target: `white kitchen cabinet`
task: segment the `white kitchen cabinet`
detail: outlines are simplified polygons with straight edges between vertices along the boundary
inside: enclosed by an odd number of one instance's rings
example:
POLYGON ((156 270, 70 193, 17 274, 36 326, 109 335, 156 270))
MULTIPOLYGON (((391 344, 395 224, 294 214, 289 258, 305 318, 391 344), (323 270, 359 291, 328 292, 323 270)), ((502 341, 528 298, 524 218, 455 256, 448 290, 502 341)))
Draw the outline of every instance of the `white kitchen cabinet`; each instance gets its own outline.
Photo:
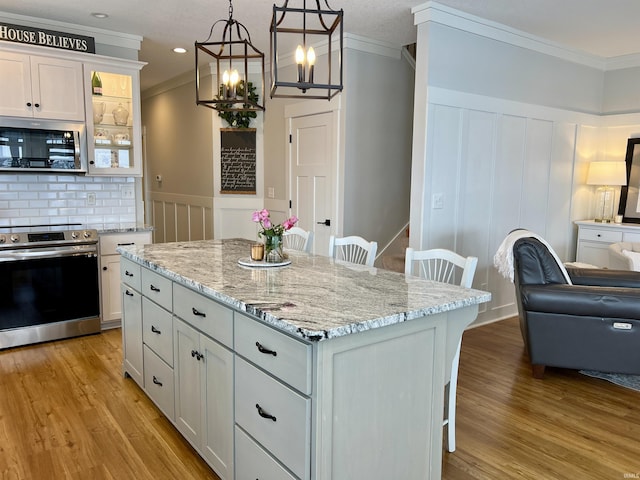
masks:
POLYGON ((87 132, 89 175, 118 175, 135 176, 142 176, 141 119, 139 72, 140 66, 133 68, 101 63, 86 63, 84 67, 85 97, 87 116, 87 132), (102 83, 102 94, 93 94, 91 80, 94 72, 99 75, 102 83))
POLYGON ((588 221, 577 221, 578 229, 578 236, 576 256, 576 261, 593 265, 603 268, 609 268, 609 244, 620 242, 640 242, 640 226, 628 224, 602 223, 590 220, 588 221))
POLYGON ((142 305, 142 295, 140 294, 141 266, 123 258, 120 263, 122 284, 121 288, 122 296, 122 308, 123 320, 122 325, 123 347, 123 373, 130 376, 140 386, 144 389, 143 358, 142 305))
POLYGON ((175 403, 175 422, 178 429, 192 444, 212 467, 222 480, 234 479, 233 414, 233 352, 176 317, 174 317, 175 403))
POLYGON ((120 268, 120 255, 116 250, 117 246, 130 245, 143 245, 152 243, 151 231, 141 232, 101 233, 99 237, 99 249, 101 274, 100 281, 101 313, 101 325, 103 330, 120 326, 122 304, 120 290, 121 275, 120 268))
POLYGON ((35 56, 14 52, 0 51, 0 115, 45 119, 80 121, 85 121, 85 110, 83 70, 81 62, 64 60, 59 58, 40 56, 35 56))

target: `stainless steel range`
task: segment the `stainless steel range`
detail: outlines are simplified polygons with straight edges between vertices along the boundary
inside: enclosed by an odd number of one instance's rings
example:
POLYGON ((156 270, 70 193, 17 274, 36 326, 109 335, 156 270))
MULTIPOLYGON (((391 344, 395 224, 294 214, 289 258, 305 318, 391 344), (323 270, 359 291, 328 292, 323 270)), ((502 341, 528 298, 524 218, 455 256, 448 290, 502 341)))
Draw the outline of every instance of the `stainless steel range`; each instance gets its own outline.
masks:
POLYGON ((97 249, 98 233, 93 229, 85 229, 79 224, 59 224, 10 227, 0 227, 0 349, 100 332, 100 325, 98 253, 97 249))

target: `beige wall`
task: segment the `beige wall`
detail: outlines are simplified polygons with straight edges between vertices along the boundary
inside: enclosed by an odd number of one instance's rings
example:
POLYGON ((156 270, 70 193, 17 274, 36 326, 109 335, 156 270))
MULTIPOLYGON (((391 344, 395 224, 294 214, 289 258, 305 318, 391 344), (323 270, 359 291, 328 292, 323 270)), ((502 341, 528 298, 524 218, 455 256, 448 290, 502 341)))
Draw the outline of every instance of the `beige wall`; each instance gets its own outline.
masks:
POLYGON ((194 81, 186 77, 182 83, 178 81, 173 85, 165 86, 163 90, 145 93, 142 102, 142 121, 145 134, 145 197, 147 222, 155 225, 154 242, 193 240, 213 237, 213 149, 212 144, 213 110, 195 105, 194 81), (156 181, 158 174, 163 180, 156 181))

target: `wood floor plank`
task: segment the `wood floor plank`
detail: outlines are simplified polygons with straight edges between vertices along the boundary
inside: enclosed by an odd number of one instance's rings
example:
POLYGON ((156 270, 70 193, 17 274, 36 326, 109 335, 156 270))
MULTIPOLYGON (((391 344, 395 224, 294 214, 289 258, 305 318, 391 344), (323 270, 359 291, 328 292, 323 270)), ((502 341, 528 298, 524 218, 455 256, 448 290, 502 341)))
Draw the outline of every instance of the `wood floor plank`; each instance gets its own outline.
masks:
POLYGON ((96 335, 0 351, 0 474, 0 478, 9 480, 70 479, 139 480, 180 479, 219 479, 131 379, 122 378, 121 333, 116 329, 96 335))

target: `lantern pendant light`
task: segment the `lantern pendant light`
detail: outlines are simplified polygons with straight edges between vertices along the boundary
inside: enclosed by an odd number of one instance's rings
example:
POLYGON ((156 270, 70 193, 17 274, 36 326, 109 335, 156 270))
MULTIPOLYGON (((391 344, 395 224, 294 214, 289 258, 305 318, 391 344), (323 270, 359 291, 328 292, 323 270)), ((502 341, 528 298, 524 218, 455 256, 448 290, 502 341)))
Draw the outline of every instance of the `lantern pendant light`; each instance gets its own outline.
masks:
POLYGON ((332 10, 326 0, 293 0, 301 3, 301 7, 292 7, 289 0, 285 0, 281 7, 274 5, 270 31, 271 35, 270 50, 271 63, 270 68, 271 82, 270 97, 292 98, 323 99, 330 100, 343 89, 343 10, 332 10), (315 8, 307 8, 307 3, 315 4, 315 8), (334 50, 334 42, 338 44, 334 50), (295 69, 289 68, 295 64, 295 69))
POLYGON ((252 45, 250 35, 245 26, 233 18, 233 2, 229 0, 229 18, 216 21, 212 26, 208 38, 203 42, 195 42, 196 94, 196 103, 216 110, 220 112, 255 112, 264 110, 264 105, 259 103, 261 98, 264 103, 265 68, 264 63, 264 54, 252 45), (200 62, 215 62, 216 79, 219 88, 213 88, 211 94, 203 92, 200 81, 200 62), (249 79, 249 66, 259 62, 261 77, 258 95, 253 84, 249 79), (209 42, 217 25, 224 25, 220 42, 209 42))

